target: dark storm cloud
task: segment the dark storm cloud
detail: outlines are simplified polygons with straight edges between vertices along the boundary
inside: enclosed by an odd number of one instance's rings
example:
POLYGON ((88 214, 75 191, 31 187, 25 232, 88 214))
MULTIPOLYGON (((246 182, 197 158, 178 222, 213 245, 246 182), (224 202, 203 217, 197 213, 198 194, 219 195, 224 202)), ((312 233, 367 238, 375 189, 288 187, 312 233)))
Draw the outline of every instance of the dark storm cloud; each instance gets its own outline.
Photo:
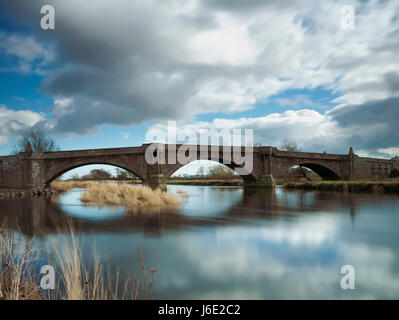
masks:
MULTIPOLYGON (((55 130, 63 132, 81 132, 104 123, 125 124, 139 123, 145 120, 161 120, 169 117, 176 118, 190 112, 182 110, 184 103, 193 92, 192 84, 197 80, 192 80, 184 65, 179 59, 180 53, 174 51, 180 39, 174 36, 175 30, 171 30, 172 36, 161 36, 160 31, 166 30, 168 17, 159 17, 148 8, 132 4, 127 11, 117 6, 106 8, 105 2, 98 2, 92 6, 88 5, 79 6, 77 1, 68 5, 62 2, 50 1, 54 4, 56 12, 56 30, 49 32, 37 30, 38 39, 56 42, 59 68, 48 75, 41 85, 41 91, 56 98, 73 97, 75 107, 73 112, 60 119, 53 111, 53 115, 58 121, 55 130)), ((14 1, 9 3, 8 12, 16 12, 15 16, 26 23, 36 26, 40 20, 40 8, 44 1, 14 1)), ((210 20, 200 16, 195 18, 192 25, 196 28, 207 24, 210 20)), ((186 23, 191 22, 184 18, 186 23)))
POLYGON ((240 0, 204 0, 203 3, 204 6, 209 6, 210 8, 214 8, 226 10, 230 11, 249 11, 262 9, 267 8, 278 8, 276 9, 291 8, 289 9, 295 8, 295 5, 302 6, 310 1, 287 0, 283 1, 279 0, 248 0, 244 1, 240 0))
POLYGON ((399 75, 398 73, 390 72, 391 73, 387 73, 385 76, 386 83, 388 87, 393 94, 397 94, 399 91, 399 75))
POLYGON ((369 101, 363 104, 346 106, 343 108, 337 108, 328 113, 329 117, 334 121, 344 130, 348 131, 348 139, 350 144, 363 148, 371 150, 377 150, 381 148, 387 148, 399 145, 399 98, 389 98, 389 99, 369 101), (368 135, 364 135, 364 129, 359 131, 359 128, 366 128, 368 135))
MULTIPOLYGON (((53 44, 55 67, 48 71, 40 87, 41 91, 55 100, 50 119, 36 124, 61 133, 79 133, 92 132, 102 124, 130 125, 147 121, 176 120, 192 120, 195 115, 207 113, 229 113, 247 110, 287 89, 310 89, 323 87, 340 93, 340 102, 366 106, 365 110, 372 109, 367 102, 374 97, 387 101, 388 96, 397 96, 399 83, 396 34, 398 21, 390 17, 398 7, 393 1, 356 3, 363 6, 358 13, 356 29, 351 32, 343 31, 339 25, 341 8, 345 1, 331 3, 314 1, 213 0, 193 1, 174 0, 166 1, 101 0, 93 1, 44 1, 2 0, 2 16, 14 25, 31 27, 38 43, 53 44), (56 30, 46 31, 40 29, 40 7, 45 4, 53 4, 56 12, 56 30)), ((370 123, 372 116, 356 119, 357 106, 343 106, 326 115, 319 113, 299 112, 248 120, 238 120, 236 125, 256 127, 259 135, 269 139, 268 128, 272 125, 274 137, 284 135, 309 137, 309 144, 326 145, 338 135, 345 141, 357 136, 371 125, 379 138, 359 138, 363 147, 375 147, 377 139, 393 144, 392 117, 397 115, 395 110, 387 111, 385 121, 382 114, 378 114, 377 123, 370 123), (348 120, 352 118, 357 129, 351 132, 348 120), (275 125, 276 118, 282 120, 275 125)))

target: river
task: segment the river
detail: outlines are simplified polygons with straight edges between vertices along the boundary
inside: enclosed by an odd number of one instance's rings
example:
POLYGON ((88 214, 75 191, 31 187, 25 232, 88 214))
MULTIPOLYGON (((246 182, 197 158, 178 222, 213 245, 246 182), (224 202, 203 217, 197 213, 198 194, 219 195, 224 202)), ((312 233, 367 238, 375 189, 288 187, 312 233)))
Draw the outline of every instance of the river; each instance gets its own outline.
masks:
POLYGON ((11 229, 17 229, 25 238, 33 238, 33 247, 40 249, 60 248, 66 236, 57 226, 71 220, 83 255, 90 263, 97 258, 113 272, 119 271, 122 279, 139 265, 138 247, 139 243, 146 265, 157 268, 153 290, 157 299, 399 299, 399 196, 383 195, 323 192, 286 191, 279 187, 274 190, 245 190, 239 187, 187 186, 169 185, 167 191, 176 192, 179 188, 188 194, 184 204, 177 210, 127 213, 121 208, 83 206, 79 199, 82 190, 75 189, 61 196, 58 202, 43 198, 0 199, 0 223, 11 229), (340 271, 343 265, 352 265, 355 271, 355 290, 343 290, 339 284, 343 275, 340 271))

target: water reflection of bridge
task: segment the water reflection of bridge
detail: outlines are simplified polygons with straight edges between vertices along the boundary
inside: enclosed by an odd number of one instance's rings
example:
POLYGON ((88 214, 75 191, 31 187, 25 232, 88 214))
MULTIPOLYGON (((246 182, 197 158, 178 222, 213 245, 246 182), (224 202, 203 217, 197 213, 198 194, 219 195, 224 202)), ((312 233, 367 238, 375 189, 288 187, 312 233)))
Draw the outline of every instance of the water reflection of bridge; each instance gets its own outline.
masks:
POLYGON ((247 224, 251 219, 277 219, 304 213, 342 209, 349 212, 354 220, 357 198, 362 196, 358 194, 322 193, 318 192, 312 193, 299 192, 279 193, 275 190, 257 189, 259 190, 244 190, 242 200, 236 205, 225 212, 222 216, 214 217, 189 217, 181 214, 176 211, 169 211, 154 213, 148 213, 126 214, 122 217, 104 221, 92 221, 71 217, 65 214, 59 204, 43 197, 15 199, 0 199, 0 225, 4 225, 9 229, 17 230, 29 237, 36 236, 40 237, 64 232, 65 226, 69 224, 78 232, 113 232, 117 233, 142 232, 154 235, 161 235, 166 232, 179 230, 195 226, 212 226, 242 223, 244 219, 247 224))

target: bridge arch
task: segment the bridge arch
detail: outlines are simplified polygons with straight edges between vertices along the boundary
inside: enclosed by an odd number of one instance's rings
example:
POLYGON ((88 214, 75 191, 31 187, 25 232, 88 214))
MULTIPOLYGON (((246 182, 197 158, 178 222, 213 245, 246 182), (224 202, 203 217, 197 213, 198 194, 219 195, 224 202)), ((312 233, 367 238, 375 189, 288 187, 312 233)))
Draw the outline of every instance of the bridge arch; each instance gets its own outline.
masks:
POLYGON ((301 162, 294 164, 297 166, 301 166, 309 169, 313 171, 317 174, 324 180, 341 180, 341 178, 334 168, 332 168, 328 165, 315 162, 307 161, 303 161, 305 162, 301 162))
MULTIPOLYGON (((228 164, 224 163, 223 159, 193 159, 187 163, 183 164, 168 165, 168 168, 166 168, 166 177, 169 178, 181 169, 187 166, 191 165, 195 162, 200 161, 205 161, 209 162, 214 165, 220 165, 228 168, 234 171, 234 169, 240 167, 240 166, 232 162, 233 163, 228 164)), ((243 179, 243 181, 256 181, 256 177, 252 174, 248 174, 250 175, 237 175, 237 177, 243 179)))
POLYGON ((67 172, 77 168, 92 165, 107 165, 119 168, 128 171, 133 174, 137 177, 143 182, 146 180, 140 175, 135 172, 131 169, 126 166, 120 164, 116 162, 110 161, 89 161, 89 162, 70 164, 69 165, 57 166, 55 168, 51 168, 44 178, 44 182, 45 186, 50 186, 51 182, 55 180, 67 172))

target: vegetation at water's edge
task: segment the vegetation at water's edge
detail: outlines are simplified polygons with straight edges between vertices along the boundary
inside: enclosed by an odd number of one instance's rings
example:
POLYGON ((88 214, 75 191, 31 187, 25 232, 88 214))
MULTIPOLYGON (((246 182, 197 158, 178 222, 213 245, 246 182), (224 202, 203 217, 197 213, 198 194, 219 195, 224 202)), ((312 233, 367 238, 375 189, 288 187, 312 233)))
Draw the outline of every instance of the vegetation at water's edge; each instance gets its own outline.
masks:
POLYGON ((91 205, 110 205, 119 206, 123 205, 126 209, 140 207, 176 207, 183 203, 179 196, 156 189, 154 190, 146 186, 140 187, 124 184, 118 185, 112 184, 90 183, 85 189, 80 199, 83 203, 91 205))
POLYGON ((138 270, 133 270, 123 283, 119 283, 119 273, 113 275, 109 272, 105 272, 103 265, 97 261, 89 268, 85 262, 71 226, 64 226, 61 231, 69 236, 63 249, 55 248, 55 259, 52 263, 55 269, 55 289, 42 289, 39 284, 43 276, 39 271, 41 266, 48 263, 43 259, 46 255, 42 252, 32 249, 32 239, 26 240, 14 232, 10 231, 4 226, 0 226, 0 300, 43 300, 47 299, 64 300, 87 300, 148 299, 155 297, 152 290, 156 268, 150 268, 145 265, 143 256, 139 247, 140 264, 138 270), (146 279, 150 277, 151 283, 146 279))
POLYGON ((289 189, 312 190, 328 191, 351 192, 358 192, 381 193, 399 193, 399 179, 395 178, 379 181, 368 180, 350 181, 323 181, 301 182, 289 182, 284 184, 284 188, 289 189))
POLYGON ((56 180, 51 184, 51 188, 59 192, 65 192, 75 188, 81 188, 85 189, 81 196, 80 200, 86 205, 90 205, 103 206, 107 205, 112 206, 124 206, 126 210, 134 212, 141 208, 151 208, 176 209, 179 205, 183 203, 183 198, 187 198, 188 194, 182 190, 177 190, 176 194, 166 192, 159 189, 153 189, 147 186, 138 187, 130 184, 122 183, 117 184, 104 182, 92 181, 64 181, 56 180))
POLYGON ((216 179, 194 178, 173 178, 168 180, 167 179, 167 184, 174 185, 193 185, 214 186, 242 186, 244 183, 243 179, 239 178, 231 179, 216 179))

